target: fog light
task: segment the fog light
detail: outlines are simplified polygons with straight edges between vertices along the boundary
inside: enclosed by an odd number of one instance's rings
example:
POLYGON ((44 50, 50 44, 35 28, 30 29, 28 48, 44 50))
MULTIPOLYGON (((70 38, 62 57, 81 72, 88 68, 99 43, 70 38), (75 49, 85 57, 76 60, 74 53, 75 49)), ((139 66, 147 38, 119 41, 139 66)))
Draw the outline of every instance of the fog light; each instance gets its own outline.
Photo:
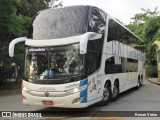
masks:
POLYGON ((72 103, 73 104, 79 102, 80 102, 81 98, 82 97, 77 97, 79 98, 75 98, 72 103))

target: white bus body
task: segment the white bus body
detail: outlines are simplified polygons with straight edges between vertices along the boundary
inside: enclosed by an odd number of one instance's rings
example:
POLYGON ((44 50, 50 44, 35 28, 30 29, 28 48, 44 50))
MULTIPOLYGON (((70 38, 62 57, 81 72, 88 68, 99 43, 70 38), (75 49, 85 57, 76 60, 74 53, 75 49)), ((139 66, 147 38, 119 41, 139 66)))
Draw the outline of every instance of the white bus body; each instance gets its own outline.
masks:
POLYGON ((120 24, 109 15, 98 8, 91 6, 73 6, 71 7, 67 7, 55 9, 49 9, 39 12, 35 18, 34 18, 26 38, 15 39, 10 45, 10 56, 13 56, 14 52, 14 45, 18 42, 25 41, 26 48, 25 65, 25 77, 22 81, 22 102, 26 105, 33 105, 53 107, 83 108, 98 102, 102 105, 106 105, 112 100, 116 100, 119 94, 133 87, 139 88, 143 81, 145 74, 145 70, 144 66, 145 62, 144 45, 143 41, 120 24))

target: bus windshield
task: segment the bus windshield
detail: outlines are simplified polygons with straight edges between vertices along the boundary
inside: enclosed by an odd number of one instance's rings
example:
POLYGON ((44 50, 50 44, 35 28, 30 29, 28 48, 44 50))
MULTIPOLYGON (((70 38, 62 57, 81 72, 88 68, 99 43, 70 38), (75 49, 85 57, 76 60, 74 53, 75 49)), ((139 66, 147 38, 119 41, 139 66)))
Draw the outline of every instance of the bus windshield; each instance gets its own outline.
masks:
POLYGON ((82 57, 79 53, 79 44, 72 44, 72 45, 48 47, 34 48, 36 47, 27 47, 26 50, 26 77, 30 80, 42 80, 63 79, 68 78, 74 76, 79 75, 82 73, 83 67, 83 61, 82 57))
POLYGON ((79 6, 77 7, 69 7, 54 9, 48 9, 41 11, 37 14, 33 20, 28 33, 27 38, 36 40, 55 39, 62 38, 79 35, 85 33, 87 29, 87 25, 88 15, 89 8, 85 6, 79 6))

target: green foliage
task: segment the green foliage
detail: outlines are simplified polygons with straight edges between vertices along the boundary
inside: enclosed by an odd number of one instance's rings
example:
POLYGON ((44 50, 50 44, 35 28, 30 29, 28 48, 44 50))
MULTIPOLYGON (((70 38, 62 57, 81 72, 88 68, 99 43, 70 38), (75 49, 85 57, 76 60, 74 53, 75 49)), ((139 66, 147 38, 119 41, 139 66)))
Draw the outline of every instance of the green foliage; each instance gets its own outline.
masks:
POLYGON ((61 8, 63 5, 63 1, 61 0, 50 0, 49 5, 51 8, 56 8, 60 6, 61 8))
POLYGON ((131 19, 134 20, 133 24, 138 26, 138 25, 142 24, 148 20, 149 18, 147 14, 148 13, 139 13, 137 14, 131 19))
POLYGON ((149 42, 153 42, 156 38, 155 37, 157 36, 155 36, 160 28, 160 16, 155 16, 157 17, 150 18, 146 23, 144 31, 145 34, 144 35, 145 39, 147 43, 149 42))
POLYGON ((46 0, 21 0, 21 4, 20 5, 17 9, 17 15, 22 16, 27 16, 33 18, 31 17, 35 16, 38 11, 48 8, 48 6, 46 2, 44 1, 46 0))
POLYGON ((157 66, 155 65, 149 65, 151 66, 147 66, 146 69, 146 74, 149 76, 147 77, 152 77, 157 78, 158 76, 157 66))
POLYGON ((157 5, 154 9, 154 11, 152 11, 149 9, 146 10, 146 9, 141 8, 141 10, 142 10, 146 13, 149 18, 158 16, 159 10, 158 12, 158 7, 157 5))
POLYGON ((160 26, 156 33, 153 39, 156 41, 160 41, 160 26))
POLYGON ((30 26, 32 19, 31 17, 26 16, 22 16, 21 19, 23 21, 23 25, 25 29, 24 32, 23 36, 26 36, 28 30, 30 26))
POLYGON ((0 24, 1 22, 0 27, 0 35, 1 39, 0 39, 2 43, 4 43, 8 41, 6 40, 12 39, 19 35, 21 35, 24 29, 23 28, 21 19, 16 15, 16 6, 17 8, 20 4, 20 1, 18 0, 0 0, 0 24))
POLYGON ((128 25, 125 26, 128 28, 137 35, 143 40, 144 40, 144 29, 145 25, 143 24, 138 25, 138 26, 132 23, 128 25))
POLYGON ((156 76, 157 74, 157 64, 156 66, 157 61, 157 57, 156 52, 152 45, 155 40, 160 40, 160 16, 158 16, 159 11, 158 10, 157 12, 158 8, 157 6, 154 11, 150 11, 148 8, 147 10, 143 9, 141 10, 145 11, 145 13, 137 14, 132 18, 134 21, 128 25, 127 26, 127 27, 142 39, 143 39, 146 47, 145 46, 146 59, 146 63, 149 65, 150 69, 148 67, 147 73, 151 76, 156 76))
POLYGON ((157 59, 155 56, 156 56, 156 52, 154 48, 153 49, 152 45, 155 40, 160 40, 160 34, 159 36, 160 30, 160 16, 156 16, 151 18, 146 22, 144 30, 145 35, 144 33, 144 35, 146 47, 146 54, 147 62, 150 64, 154 63, 157 59))
POLYGON ((0 56, 1 62, 2 60, 4 64, 9 64, 10 60, 10 58, 8 58, 8 45, 11 40, 21 35, 22 33, 23 35, 24 28, 22 24, 22 20, 16 15, 16 9, 20 4, 20 0, 0 0, 0 24, 1 22, 0 27, 0 56))

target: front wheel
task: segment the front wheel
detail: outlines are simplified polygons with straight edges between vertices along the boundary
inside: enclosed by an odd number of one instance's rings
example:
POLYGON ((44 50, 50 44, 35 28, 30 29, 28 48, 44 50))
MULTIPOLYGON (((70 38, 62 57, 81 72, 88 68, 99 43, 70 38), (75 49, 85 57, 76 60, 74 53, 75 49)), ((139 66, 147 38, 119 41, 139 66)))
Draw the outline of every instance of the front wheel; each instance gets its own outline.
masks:
POLYGON ((99 104, 102 105, 106 105, 110 102, 111 98, 111 86, 107 83, 106 83, 103 90, 103 97, 99 104))

